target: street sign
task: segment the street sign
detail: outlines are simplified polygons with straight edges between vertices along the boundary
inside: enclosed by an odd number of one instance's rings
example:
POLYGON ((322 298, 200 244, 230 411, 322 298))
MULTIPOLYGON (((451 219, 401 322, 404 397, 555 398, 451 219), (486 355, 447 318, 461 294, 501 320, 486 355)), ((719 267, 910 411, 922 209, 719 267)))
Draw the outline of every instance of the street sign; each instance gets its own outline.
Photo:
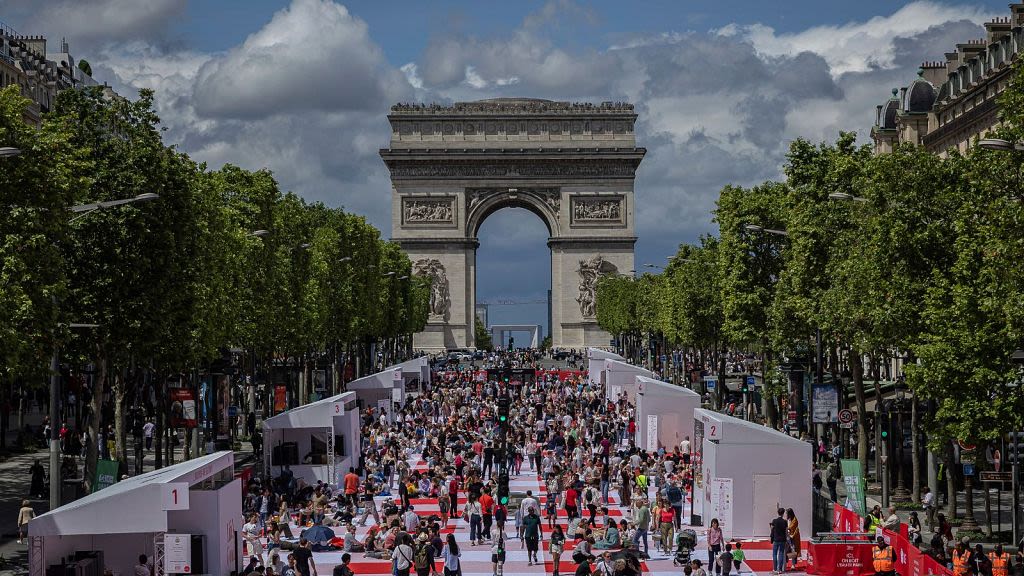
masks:
POLYGON ((704 376, 703 380, 704 380, 705 385, 708 390, 714 390, 716 386, 716 376, 704 376))
POLYGON ((853 411, 848 409, 843 409, 839 411, 838 416, 840 428, 848 429, 852 429, 855 418, 855 415, 853 411))
POLYGON ((979 479, 983 482, 1008 482, 1012 481, 1012 475, 1010 471, 981 471, 979 474, 979 479))
POLYGON ((752 375, 748 375, 745 377, 745 381, 748 387, 754 387, 757 385, 756 382, 756 377, 752 375))
POLYGON ((963 472, 964 476, 973 476, 975 472, 973 463, 963 463, 963 472))
POLYGON ((976 450, 976 444, 970 444, 963 440, 957 440, 958 444, 962 450, 971 451, 976 450))

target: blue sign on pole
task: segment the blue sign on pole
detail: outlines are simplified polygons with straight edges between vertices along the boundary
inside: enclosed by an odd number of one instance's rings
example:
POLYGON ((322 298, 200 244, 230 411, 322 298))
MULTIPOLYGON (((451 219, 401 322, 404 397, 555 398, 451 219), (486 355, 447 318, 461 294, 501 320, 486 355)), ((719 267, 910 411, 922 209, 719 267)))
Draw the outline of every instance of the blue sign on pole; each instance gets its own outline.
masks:
POLYGON ((667 356, 665 355, 661 355, 660 357, 660 361, 663 363, 665 363, 667 360, 667 356))
POLYGON ((974 464, 968 463, 963 463, 963 472, 964 476, 974 476, 975 471, 974 470, 974 464))
POLYGON ((751 375, 747 375, 745 378, 746 384, 750 387, 752 387, 756 385, 756 380, 755 376, 751 375))

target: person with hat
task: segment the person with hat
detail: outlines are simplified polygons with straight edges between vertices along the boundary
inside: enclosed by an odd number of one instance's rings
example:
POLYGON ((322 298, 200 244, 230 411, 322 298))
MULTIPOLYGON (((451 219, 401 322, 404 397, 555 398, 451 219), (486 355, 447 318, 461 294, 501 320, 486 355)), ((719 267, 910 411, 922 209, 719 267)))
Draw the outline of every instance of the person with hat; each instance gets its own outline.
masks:
POLYGON ((880 535, 877 539, 877 547, 872 553, 873 568, 875 571, 876 576, 896 576, 895 567, 896 560, 894 551, 880 535))
POLYGON ((413 563, 416 574, 416 576, 429 576, 437 573, 436 567, 434 559, 433 548, 430 543, 428 535, 424 532, 417 537, 417 547, 414 554, 413 563))

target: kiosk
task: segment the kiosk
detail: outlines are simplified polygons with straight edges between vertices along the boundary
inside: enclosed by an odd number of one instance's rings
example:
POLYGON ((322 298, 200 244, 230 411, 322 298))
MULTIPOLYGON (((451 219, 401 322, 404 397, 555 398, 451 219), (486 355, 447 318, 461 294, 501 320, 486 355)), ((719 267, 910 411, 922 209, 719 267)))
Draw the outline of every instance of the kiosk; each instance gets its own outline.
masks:
POLYGON ((175 573, 229 574, 240 569, 241 546, 237 535, 243 525, 241 481, 234 478, 234 453, 222 451, 126 479, 35 518, 28 524, 30 574, 45 574, 54 566, 64 566, 62 574, 102 574, 105 569, 124 575, 132 574, 139 556, 144 553, 159 575, 175 573))
POLYGON ((643 376, 635 376, 636 402, 637 446, 646 451, 653 452, 663 445, 667 452, 671 452, 688 436, 692 437, 692 426, 694 410, 701 407, 701 395, 689 389, 643 376))
POLYGON ((592 387, 597 387, 601 385, 600 376, 601 369, 603 368, 603 361, 609 359, 625 361, 625 358, 613 352, 591 347, 587 349, 587 368, 589 381, 592 387))
POLYGON ((605 397, 610 401, 616 401, 622 393, 626 393, 629 402, 635 405, 636 399, 636 376, 643 376, 649 378, 654 378, 655 374, 644 368, 633 365, 621 360, 609 359, 604 359, 598 376, 599 382, 605 393, 605 397))
POLYGON ((793 509, 798 519, 807 527, 812 519, 811 457, 812 451, 810 444, 770 428, 709 410, 699 408, 694 411, 694 450, 701 451, 693 457, 699 472, 695 481, 694 516, 701 516, 701 523, 705 526, 718 517, 726 539, 737 537, 765 537, 769 535, 769 525, 779 507, 793 509))
POLYGON ((349 467, 358 466, 360 424, 355 391, 345 393, 292 409, 263 421, 263 443, 264 471, 277 477, 287 464, 294 476, 310 485, 315 485, 318 480, 333 485, 338 484, 340 476, 347 472, 349 467))
POLYGON ((347 384, 347 390, 355 393, 360 408, 373 408, 376 414, 382 412, 386 415, 388 423, 394 423, 395 404, 404 405, 407 396, 406 387, 405 371, 400 367, 389 367, 380 372, 357 379, 347 384))

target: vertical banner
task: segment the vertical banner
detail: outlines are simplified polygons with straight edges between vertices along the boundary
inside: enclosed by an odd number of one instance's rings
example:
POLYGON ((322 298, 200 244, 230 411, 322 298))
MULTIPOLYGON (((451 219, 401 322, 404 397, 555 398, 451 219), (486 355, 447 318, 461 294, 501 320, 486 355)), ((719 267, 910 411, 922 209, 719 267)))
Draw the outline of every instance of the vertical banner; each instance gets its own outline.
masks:
POLYGON ((287 408, 287 387, 283 384, 274 385, 274 412, 279 413, 285 411, 287 408))
POLYGON ((859 461, 855 459, 842 459, 840 463, 847 494, 847 507, 854 511, 857 515, 862 517, 866 515, 866 496, 864 479, 861 475, 861 470, 859 461))
POLYGON ((101 459, 97 461, 94 481, 92 491, 95 492, 116 483, 119 469, 119 462, 116 460, 101 459))
POLYGON ((647 415, 647 436, 646 440, 647 444, 646 449, 651 452, 658 450, 658 415, 647 415))
MULTIPOLYGON (((711 489, 711 517, 719 519, 719 525, 722 530, 724 539, 729 541, 732 537, 733 509, 732 501, 733 495, 733 478, 716 478, 710 481, 711 489)), ((705 522, 710 526, 710 518, 705 522)))

